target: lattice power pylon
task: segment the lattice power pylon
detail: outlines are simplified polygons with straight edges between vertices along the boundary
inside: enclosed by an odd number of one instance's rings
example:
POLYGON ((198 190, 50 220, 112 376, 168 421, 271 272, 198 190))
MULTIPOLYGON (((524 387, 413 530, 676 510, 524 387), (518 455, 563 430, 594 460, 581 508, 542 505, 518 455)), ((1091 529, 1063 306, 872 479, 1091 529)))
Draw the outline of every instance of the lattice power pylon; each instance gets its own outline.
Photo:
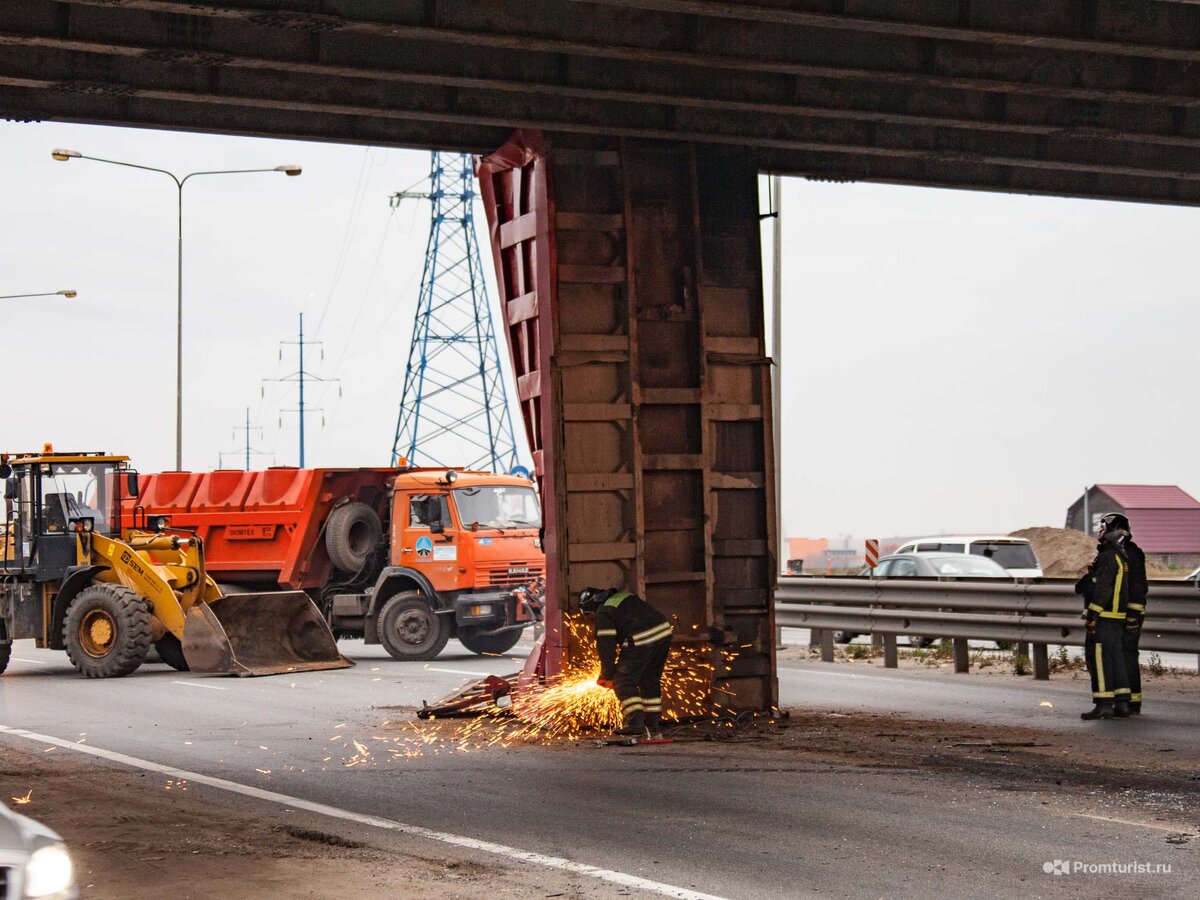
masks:
POLYGON ((508 472, 518 463, 514 435, 473 218, 476 189, 471 156, 433 151, 429 193, 405 191, 392 196, 393 207, 407 197, 431 200, 432 218, 416 316, 391 461, 404 457, 411 465, 462 467, 508 472))

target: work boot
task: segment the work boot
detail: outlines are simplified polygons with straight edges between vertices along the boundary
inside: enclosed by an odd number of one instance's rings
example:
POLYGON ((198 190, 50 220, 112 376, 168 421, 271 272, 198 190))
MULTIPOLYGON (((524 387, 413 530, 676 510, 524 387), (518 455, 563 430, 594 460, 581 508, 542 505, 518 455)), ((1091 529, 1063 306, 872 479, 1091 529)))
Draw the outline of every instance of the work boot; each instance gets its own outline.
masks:
POLYGON ((1119 699, 1115 701, 1113 710, 1115 718, 1128 718, 1131 714, 1131 705, 1128 700, 1119 699))
POLYGON ((650 740, 662 740, 664 736, 662 731, 661 720, 661 713, 656 712, 646 713, 645 722, 645 726, 650 740))
POLYGON ((1141 709, 1142 705, 1140 701, 1131 701, 1129 704, 1129 714, 1135 716, 1141 715, 1141 709))
POLYGON ((1109 719, 1114 718, 1114 709, 1112 701, 1097 701, 1092 710, 1081 714, 1081 719, 1086 720, 1109 719))
POLYGON ((614 734, 618 736, 631 737, 644 737, 646 733, 645 722, 645 714, 643 710, 635 710, 625 715, 622 727, 616 730, 614 734))

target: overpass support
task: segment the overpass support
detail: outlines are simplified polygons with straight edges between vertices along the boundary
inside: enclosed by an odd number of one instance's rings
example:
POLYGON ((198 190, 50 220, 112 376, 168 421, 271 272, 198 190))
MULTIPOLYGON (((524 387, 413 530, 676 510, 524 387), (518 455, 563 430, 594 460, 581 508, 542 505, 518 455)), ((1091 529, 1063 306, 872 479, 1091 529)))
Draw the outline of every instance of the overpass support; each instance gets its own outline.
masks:
POLYGON ((558 672, 578 651, 563 620, 576 612, 578 592, 586 586, 628 585, 672 618, 678 646, 705 663, 702 708, 767 709, 776 703, 773 614, 777 548, 769 362, 765 355, 756 168, 739 152, 683 143, 624 140, 596 143, 518 131, 503 148, 478 162, 520 401, 545 503, 548 582, 547 674, 558 672))

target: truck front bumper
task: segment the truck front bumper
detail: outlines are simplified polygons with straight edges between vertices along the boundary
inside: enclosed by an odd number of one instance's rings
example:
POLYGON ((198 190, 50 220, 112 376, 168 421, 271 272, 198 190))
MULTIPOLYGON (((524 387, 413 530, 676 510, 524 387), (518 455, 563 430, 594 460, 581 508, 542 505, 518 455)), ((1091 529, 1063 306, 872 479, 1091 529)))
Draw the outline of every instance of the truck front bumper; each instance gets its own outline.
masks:
POLYGON ((519 604, 517 597, 511 591, 484 591, 458 595, 455 601, 455 620, 459 628, 481 629, 483 634, 492 634, 529 627, 535 623, 535 616, 526 604, 519 604))

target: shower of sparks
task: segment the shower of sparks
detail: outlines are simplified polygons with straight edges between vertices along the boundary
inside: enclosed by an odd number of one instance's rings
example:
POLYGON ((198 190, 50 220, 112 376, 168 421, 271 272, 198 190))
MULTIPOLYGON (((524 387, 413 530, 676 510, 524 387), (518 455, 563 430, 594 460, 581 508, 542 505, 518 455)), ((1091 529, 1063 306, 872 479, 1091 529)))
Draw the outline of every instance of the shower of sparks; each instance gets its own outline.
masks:
MULTIPOLYGON (((614 692, 597 684, 600 671, 590 620, 572 616, 565 621, 572 660, 566 672, 546 683, 517 692, 510 707, 489 706, 473 717, 383 723, 383 733, 357 738, 343 731, 328 738, 331 744, 341 743, 341 754, 336 749, 322 760, 349 768, 374 767, 394 761, 441 754, 464 753, 532 744, 549 745, 569 743, 609 733, 621 724, 621 706, 614 692)), ((673 646, 662 680, 666 725, 685 720, 720 718, 734 714, 719 701, 720 690, 712 686, 717 665, 727 668, 734 661, 739 648, 713 650, 710 646, 683 644, 673 646)), ((335 732, 347 726, 343 722, 335 727, 335 732)))
POLYGON ((25 795, 18 797, 12 797, 11 800, 15 805, 22 805, 29 804, 32 799, 32 788, 30 788, 25 795))

